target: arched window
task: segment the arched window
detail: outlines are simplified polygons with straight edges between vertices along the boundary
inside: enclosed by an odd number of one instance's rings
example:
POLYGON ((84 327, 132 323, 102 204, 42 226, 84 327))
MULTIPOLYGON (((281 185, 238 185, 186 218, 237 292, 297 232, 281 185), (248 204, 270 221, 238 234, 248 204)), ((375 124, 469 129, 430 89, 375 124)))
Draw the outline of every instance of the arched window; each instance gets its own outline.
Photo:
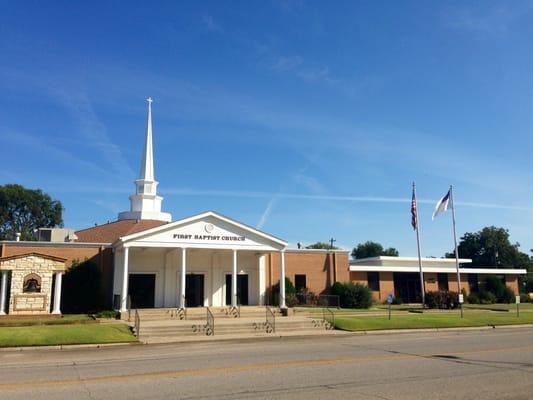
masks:
POLYGON ((23 292, 26 293, 40 293, 41 291, 41 277, 35 273, 31 273, 24 278, 23 288, 23 292))

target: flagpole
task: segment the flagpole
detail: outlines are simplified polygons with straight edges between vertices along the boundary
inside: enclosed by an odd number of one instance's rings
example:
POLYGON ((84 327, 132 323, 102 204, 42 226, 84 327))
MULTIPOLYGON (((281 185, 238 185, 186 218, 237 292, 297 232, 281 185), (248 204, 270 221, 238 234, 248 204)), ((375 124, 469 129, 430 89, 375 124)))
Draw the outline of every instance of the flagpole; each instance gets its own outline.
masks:
MULTIPOLYGON (((421 254, 420 245, 419 225, 418 210, 418 206, 416 206, 416 235, 417 243, 418 257, 419 269, 420 279, 422 298, 422 304, 424 308, 425 306, 425 289, 423 273, 422 268, 421 254)), ((416 202, 416 186, 414 181, 413 184, 413 195, 416 202)))
MULTIPOLYGON (((457 278, 458 292, 458 296, 462 296, 461 285, 459 266, 459 261, 456 229, 455 206, 454 202, 453 193, 453 187, 454 186, 450 185, 450 199, 452 207, 452 212, 453 230, 455 250, 455 258, 457 278)), ((461 318, 463 318, 463 304, 461 301, 460 304, 461 318)))

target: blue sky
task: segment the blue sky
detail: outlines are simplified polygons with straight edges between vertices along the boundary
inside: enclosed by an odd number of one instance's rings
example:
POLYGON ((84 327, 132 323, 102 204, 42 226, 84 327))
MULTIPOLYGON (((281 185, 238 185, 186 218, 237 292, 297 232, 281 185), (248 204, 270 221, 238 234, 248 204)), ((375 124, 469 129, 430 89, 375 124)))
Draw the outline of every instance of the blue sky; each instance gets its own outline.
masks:
POLYGON ((153 96, 155 169, 164 208, 176 219, 212 209, 290 241, 308 243, 336 238, 338 245, 349 249, 361 241, 374 240, 399 249, 402 255, 416 255, 416 240, 410 224, 411 181, 417 181, 423 255, 441 256, 453 247, 450 214, 431 220, 434 203, 454 184, 459 235, 490 225, 506 227, 525 252, 533 247, 533 211, 532 132, 533 54, 531 45, 533 9, 532 2, 319 1, 165 2, 4 2, 0 2, 0 145, 3 151, 0 183, 17 183, 44 190, 65 204, 65 226, 81 228, 115 219, 118 212, 127 210, 140 164, 146 116, 146 97, 153 96))

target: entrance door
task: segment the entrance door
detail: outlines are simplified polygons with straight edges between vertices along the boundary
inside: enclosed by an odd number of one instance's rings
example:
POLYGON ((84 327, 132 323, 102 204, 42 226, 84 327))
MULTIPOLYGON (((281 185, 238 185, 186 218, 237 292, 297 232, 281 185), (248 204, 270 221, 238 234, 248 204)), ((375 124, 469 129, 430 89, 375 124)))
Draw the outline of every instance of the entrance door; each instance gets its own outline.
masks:
POLYGON ((394 281, 395 292, 395 296, 399 298, 406 303, 412 303, 421 302, 421 292, 420 279, 419 274, 415 273, 394 273, 393 277, 394 281))
MULTIPOLYGON (((241 305, 249 305, 248 294, 248 274, 241 274, 237 276, 237 291, 238 303, 241 305)), ((227 273, 226 278, 226 305, 231 305, 232 283, 232 275, 227 273)))
POLYGON ((188 307, 204 307, 204 274, 186 274, 186 285, 185 289, 186 305, 188 307))
POLYGON ((155 299, 155 282, 156 274, 129 274, 129 294, 131 303, 130 308, 153 308, 155 299))

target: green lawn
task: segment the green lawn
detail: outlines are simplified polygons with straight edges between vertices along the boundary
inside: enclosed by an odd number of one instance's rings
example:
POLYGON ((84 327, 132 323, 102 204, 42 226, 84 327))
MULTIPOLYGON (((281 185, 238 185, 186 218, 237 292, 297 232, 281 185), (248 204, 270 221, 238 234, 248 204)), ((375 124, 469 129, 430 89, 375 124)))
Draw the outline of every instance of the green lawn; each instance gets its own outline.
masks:
POLYGON ((526 324, 533 323, 533 313, 530 312, 521 314, 519 318, 514 313, 493 313, 487 312, 471 313, 465 312, 464 318, 460 318, 459 311, 455 314, 411 314, 393 315, 390 321, 387 316, 378 316, 370 317, 360 316, 348 317, 344 316, 335 318, 335 326, 339 329, 353 331, 379 330, 388 329, 406 329, 429 328, 470 327, 497 325, 526 324))
POLYGON ((0 327, 0 347, 31 346, 76 344, 92 344, 107 343, 134 342, 136 339, 127 325, 119 323, 100 324, 96 323, 92 324, 49 325, 15 327, 0 327))
MULTIPOLYGON (((516 304, 465 304, 464 307, 466 309, 492 310, 505 311, 516 312, 516 304)), ((533 303, 521 303, 519 305, 520 311, 529 312, 533 311, 533 303)))

